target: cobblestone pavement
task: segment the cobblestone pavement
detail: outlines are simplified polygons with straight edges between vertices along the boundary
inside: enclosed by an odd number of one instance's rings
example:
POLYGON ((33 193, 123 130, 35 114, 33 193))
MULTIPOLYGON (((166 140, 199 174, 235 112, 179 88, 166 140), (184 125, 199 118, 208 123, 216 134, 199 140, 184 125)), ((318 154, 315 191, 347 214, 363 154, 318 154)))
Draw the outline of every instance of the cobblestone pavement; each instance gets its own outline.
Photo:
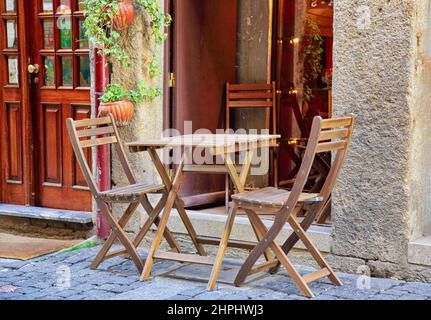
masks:
MULTIPOLYGON (((228 300, 305 300, 289 277, 283 271, 276 275, 260 274, 241 288, 236 288, 231 284, 240 260, 228 260, 221 273, 221 282, 214 292, 206 292, 205 287, 210 271, 208 266, 186 265, 165 261, 157 263, 154 268, 152 280, 140 283, 138 274, 131 261, 119 257, 106 261, 95 271, 89 269, 89 265, 99 248, 92 248, 65 254, 54 254, 41 257, 28 261, 21 261, 0 259, 0 300, 47 300, 51 299, 72 300, 100 300, 115 299, 138 300, 154 299, 181 300, 203 300, 207 299, 228 300)), ((326 279, 310 284, 311 288, 319 300, 362 300, 366 299, 381 300, 431 300, 431 284, 407 282, 388 279, 366 278, 355 275, 338 273, 345 285, 341 287, 332 286, 326 279)), ((300 266, 300 273, 307 273, 314 270, 300 266)))

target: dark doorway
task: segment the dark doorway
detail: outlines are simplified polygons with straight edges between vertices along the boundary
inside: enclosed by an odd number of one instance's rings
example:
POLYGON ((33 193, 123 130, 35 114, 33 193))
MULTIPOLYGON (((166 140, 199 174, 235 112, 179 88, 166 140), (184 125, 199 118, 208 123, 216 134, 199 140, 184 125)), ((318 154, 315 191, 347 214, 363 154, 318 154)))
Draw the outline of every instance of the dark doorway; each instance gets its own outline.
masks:
MULTIPOLYGON (((292 185, 302 160, 302 147, 306 145, 312 121, 315 116, 321 116, 327 118, 332 116, 332 76, 333 58, 332 54, 333 38, 333 0, 274 0, 272 79, 277 82, 278 98, 278 120, 282 141, 279 151, 279 186, 288 188, 292 185)), ((315 172, 314 179, 309 184, 309 189, 315 191, 319 189, 330 168, 331 162, 330 153, 317 158, 313 168, 315 172)))

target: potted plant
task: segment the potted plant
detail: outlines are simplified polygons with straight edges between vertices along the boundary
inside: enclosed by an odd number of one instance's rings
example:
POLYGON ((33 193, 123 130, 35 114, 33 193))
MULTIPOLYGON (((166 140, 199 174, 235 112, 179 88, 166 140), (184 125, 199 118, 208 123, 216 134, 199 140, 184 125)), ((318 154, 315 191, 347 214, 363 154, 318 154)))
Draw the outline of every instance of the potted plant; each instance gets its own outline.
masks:
POLYGON ((108 114, 112 114, 118 126, 124 126, 129 124, 133 117, 135 105, 143 102, 146 100, 151 101, 162 95, 162 90, 159 88, 148 87, 144 81, 140 81, 135 89, 129 90, 124 89, 124 87, 118 84, 110 84, 105 90, 103 95, 100 99, 101 103, 99 107, 99 116, 107 116, 108 114))
POLYGON ((130 122, 133 117, 134 113, 134 105, 130 98, 129 92, 126 91, 121 85, 117 84, 110 84, 105 90, 103 95, 100 99, 101 103, 99 107, 99 116, 107 116, 108 114, 112 114, 118 126, 122 126, 126 125, 130 122))

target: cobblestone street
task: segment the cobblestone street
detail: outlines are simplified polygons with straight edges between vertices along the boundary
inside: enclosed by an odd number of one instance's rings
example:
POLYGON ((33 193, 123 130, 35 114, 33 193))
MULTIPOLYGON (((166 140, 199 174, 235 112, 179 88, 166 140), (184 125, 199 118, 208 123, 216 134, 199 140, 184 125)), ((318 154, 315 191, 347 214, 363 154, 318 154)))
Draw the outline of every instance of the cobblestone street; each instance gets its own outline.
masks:
MULTIPOLYGON (((0 300, 46 300, 50 299, 73 300, 97 300, 115 299, 138 300, 154 299, 159 300, 203 300, 207 299, 228 300, 236 299, 243 300, 299 300, 304 299, 285 272, 281 272, 277 275, 260 274, 240 289, 231 285, 238 261, 228 259, 221 274, 221 282, 214 292, 206 292, 205 281, 210 271, 209 266, 183 265, 171 262, 161 262, 156 264, 153 274, 155 277, 146 282, 140 282, 137 271, 131 261, 119 257, 105 262, 95 271, 89 269, 89 265, 99 248, 94 248, 69 253, 48 255, 28 261, 0 260, 0 300)), ((431 284, 412 283, 388 279, 366 278, 358 279, 358 275, 343 274, 338 274, 345 285, 341 287, 335 287, 325 280, 310 284, 318 300, 348 300, 352 299, 397 300, 431 300, 431 284)), ((305 273, 313 270, 303 267, 299 269, 305 273)))

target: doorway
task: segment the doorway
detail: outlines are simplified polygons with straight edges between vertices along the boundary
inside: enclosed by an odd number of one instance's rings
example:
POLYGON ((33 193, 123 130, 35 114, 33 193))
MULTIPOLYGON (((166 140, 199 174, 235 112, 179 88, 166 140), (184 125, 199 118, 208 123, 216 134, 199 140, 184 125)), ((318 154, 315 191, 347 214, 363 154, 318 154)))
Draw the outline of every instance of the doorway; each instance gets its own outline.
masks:
MULTIPOLYGON (((304 147, 308 139, 312 121, 315 116, 327 118, 332 116, 333 23, 333 0, 274 0, 274 25, 272 76, 277 85, 278 95, 278 122, 282 139, 279 150, 279 186, 288 188, 292 185, 301 165, 304 147)), ((309 192, 319 192, 331 166, 331 153, 319 155, 314 162, 312 178, 307 185, 309 192)), ((322 216, 328 218, 330 213, 330 204, 328 204, 326 214, 322 216)), ((326 219, 318 222, 324 223, 326 219)))
MULTIPOLYGON (((171 86, 166 93, 165 108, 165 128, 177 129, 184 134, 185 123, 189 122, 193 128, 193 132, 200 129, 208 129, 214 133, 219 129, 224 129, 225 109, 225 86, 226 82, 236 83, 237 31, 237 0, 182 0, 180 1, 168 1, 169 11, 173 17, 173 23, 171 28, 166 65, 168 69, 166 73, 171 77, 165 82, 171 86)), ((180 191, 187 207, 199 206, 224 200, 224 175, 216 175, 189 173, 184 175, 184 186, 180 191)))
MULTIPOLYGON (((0 26, 2 63, 5 67, 0 77, 1 97, 0 122, 1 150, 0 159, 1 178, 0 187, 0 201, 4 203, 36 206, 59 209, 91 211, 92 207, 91 196, 76 162, 65 127, 65 119, 71 117, 75 119, 89 118, 91 114, 90 91, 90 71, 89 48, 83 27, 84 15, 78 0, 0 0, 1 21, 0 26)), ((89 151, 87 157, 92 157, 89 151)))

